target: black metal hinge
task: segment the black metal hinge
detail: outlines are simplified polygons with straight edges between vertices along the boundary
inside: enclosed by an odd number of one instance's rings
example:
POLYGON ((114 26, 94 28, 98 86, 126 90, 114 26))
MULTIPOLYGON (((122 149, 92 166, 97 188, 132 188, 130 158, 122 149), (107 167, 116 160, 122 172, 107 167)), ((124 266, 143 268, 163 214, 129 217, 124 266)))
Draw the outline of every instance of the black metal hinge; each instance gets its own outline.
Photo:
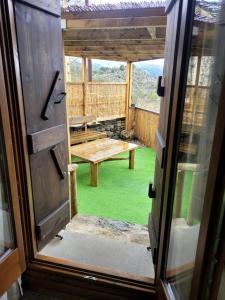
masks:
POLYGON ((163 76, 159 76, 158 78, 157 91, 157 95, 160 97, 164 97, 165 91, 164 83, 164 79, 163 76))
POLYGON ((151 182, 149 185, 148 197, 152 199, 156 198, 156 192, 155 187, 151 182))

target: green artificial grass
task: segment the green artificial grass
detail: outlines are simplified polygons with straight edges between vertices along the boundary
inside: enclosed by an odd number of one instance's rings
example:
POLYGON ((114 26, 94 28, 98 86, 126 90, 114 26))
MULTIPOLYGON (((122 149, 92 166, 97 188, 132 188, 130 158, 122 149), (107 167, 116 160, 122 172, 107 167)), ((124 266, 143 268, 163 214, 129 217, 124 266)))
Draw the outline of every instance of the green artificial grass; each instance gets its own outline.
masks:
POLYGON ((183 187, 182 201, 181 212, 181 217, 186 219, 188 215, 188 209, 190 204, 190 200, 192 191, 192 172, 190 171, 186 171, 185 173, 183 187))
MULTIPOLYGON (((149 148, 143 147, 135 151, 135 167, 133 171, 128 168, 129 160, 121 160, 101 163, 99 170, 99 187, 94 187, 90 186, 90 164, 80 164, 77 171, 77 179, 78 187, 77 191, 78 195, 78 213, 85 215, 109 218, 116 220, 126 221, 131 223, 147 225, 148 215, 151 210, 152 200, 147 197, 149 181, 154 182, 155 160, 156 156, 154 150, 149 148)), ((187 216, 188 204, 190 198, 192 174, 190 172, 186 172, 184 182, 183 198, 181 212, 181 216, 185 218, 187 216)), ((118 155, 118 157, 128 157, 128 153, 118 155)))
MULTIPOLYGON (((99 187, 90 187, 90 164, 80 164, 77 171, 77 180, 78 186, 77 190, 78 196, 78 211, 80 214, 110 218, 116 220, 120 220, 138 224, 147 224, 148 216, 151 209, 151 199, 149 199, 147 195, 149 182, 154 180, 155 158, 155 153, 153 149, 145 148, 146 147, 135 150, 135 167, 133 171, 128 168, 129 162, 128 160, 121 160, 101 163, 99 170, 99 187)), ((128 157, 128 153, 118 155, 118 157, 128 157)))

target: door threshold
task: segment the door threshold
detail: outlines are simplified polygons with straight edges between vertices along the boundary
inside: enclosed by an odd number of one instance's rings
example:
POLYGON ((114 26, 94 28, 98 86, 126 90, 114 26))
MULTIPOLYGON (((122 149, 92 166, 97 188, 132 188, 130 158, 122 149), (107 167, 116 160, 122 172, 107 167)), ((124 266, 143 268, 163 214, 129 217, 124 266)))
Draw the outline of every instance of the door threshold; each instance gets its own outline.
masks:
POLYGON ((50 266, 59 271, 63 269, 74 273, 74 276, 93 282, 106 281, 108 282, 128 285, 130 284, 134 287, 153 288, 155 283, 154 278, 150 278, 142 276, 137 276, 127 273, 102 267, 86 264, 65 259, 48 256, 41 254, 36 254, 34 265, 45 266, 50 266))
POLYGON ((62 230, 59 234, 63 236, 62 240, 55 238, 37 254, 36 258, 37 258, 46 262, 50 262, 75 268, 80 270, 93 272, 95 275, 91 275, 93 280, 96 280, 96 276, 109 275, 118 278, 134 281, 141 283, 150 284, 154 283, 154 267, 152 261, 151 252, 147 250, 147 246, 134 243, 110 239, 108 237, 91 234, 72 232, 62 230))
POLYGON ((102 268, 93 268, 89 266, 82 265, 78 263, 56 258, 48 257, 38 254, 35 260, 29 264, 27 271, 23 275, 23 283, 26 290, 42 293, 52 296, 60 296, 60 299, 97 299, 101 300, 108 299, 110 300, 127 299, 156 299, 156 289, 153 279, 139 278, 135 278, 129 275, 122 274, 111 272, 102 268))

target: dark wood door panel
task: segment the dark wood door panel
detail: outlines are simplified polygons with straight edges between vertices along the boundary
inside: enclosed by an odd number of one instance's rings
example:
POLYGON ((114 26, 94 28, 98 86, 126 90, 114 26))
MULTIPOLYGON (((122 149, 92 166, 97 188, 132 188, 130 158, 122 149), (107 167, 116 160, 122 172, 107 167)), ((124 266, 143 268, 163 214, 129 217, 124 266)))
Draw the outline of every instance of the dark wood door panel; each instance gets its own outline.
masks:
POLYGON ((16 27, 18 47, 25 115, 28 147, 29 151, 30 168, 35 225, 38 249, 40 249, 64 227, 69 220, 68 185, 68 177, 67 173, 68 163, 68 147, 66 123, 66 112, 64 82, 63 60, 62 51, 62 38, 60 17, 56 14, 52 14, 52 9, 56 7, 56 3, 60 8, 60 1, 40 1, 35 1, 15 2, 16 27))
POLYGON ((54 16, 47 13, 25 5, 21 3, 16 2, 15 6, 16 16, 16 28, 18 36, 18 40, 20 64, 24 98, 25 102, 25 108, 27 132, 30 133, 43 130, 50 127, 65 123, 66 116, 64 106, 63 106, 65 99, 59 104, 54 104, 48 120, 43 120, 41 116, 47 100, 57 71, 60 72, 54 91, 55 102, 65 90, 64 89, 62 49, 62 40, 60 18, 54 16))
POLYGON ((61 160, 63 163, 63 171, 66 178, 62 179, 59 174, 54 161, 51 154, 51 148, 46 149, 30 156, 30 164, 32 181, 34 202, 35 218, 37 224, 43 219, 49 215, 53 210, 58 208, 62 203, 68 200, 68 180, 67 175, 67 152, 64 150, 67 149, 67 141, 57 145, 61 154, 61 160))
POLYGON ((69 204, 69 200, 68 200, 61 205, 49 215, 36 225, 36 231, 38 243, 38 248, 40 249, 44 246, 45 246, 47 242, 51 240, 53 236, 55 236, 69 221, 69 212, 70 208, 69 204))
POLYGON ((65 136, 67 133, 66 123, 61 125, 56 126, 31 134, 28 135, 28 145, 29 153, 31 154, 36 153, 47 148, 59 143, 65 140, 65 136))
POLYGON ((33 6, 42 10, 44 10, 53 14, 60 16, 61 12, 61 8, 59 4, 59 0, 53 0, 49 1, 43 0, 23 0, 21 1, 29 5, 33 6))

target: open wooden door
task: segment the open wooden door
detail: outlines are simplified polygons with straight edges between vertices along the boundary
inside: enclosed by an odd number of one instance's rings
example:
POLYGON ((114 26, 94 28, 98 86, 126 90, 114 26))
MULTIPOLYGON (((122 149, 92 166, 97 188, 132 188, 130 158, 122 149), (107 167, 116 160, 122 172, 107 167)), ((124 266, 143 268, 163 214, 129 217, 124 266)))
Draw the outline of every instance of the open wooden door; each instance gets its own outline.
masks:
MULTIPOLYGON (((7 68, 7 63, 3 57, 2 50, 3 47, 1 42, 0 51, 0 298, 22 273, 25 269, 25 259, 21 220, 17 182, 12 141, 11 129, 10 125, 8 107, 9 87, 7 84, 6 79, 5 68, 7 68)), ((3 42, 2 33, 2 23, 0 20, 0 38, 3 42)))
POLYGON ((65 93, 64 86, 64 80, 61 25, 60 14, 61 12, 59 0, 49 1, 36 1, 28 0, 26 1, 14 1, 15 20, 21 75, 24 106, 30 167, 35 223, 35 227, 38 249, 39 250, 63 228, 68 223, 69 219, 68 172, 67 173, 68 159, 68 144, 67 139, 65 93))
POLYGON ((159 235, 160 231, 160 216, 162 207, 162 203, 166 156, 166 152, 168 141, 168 130, 170 122, 170 117, 172 106, 172 98, 174 86, 174 72, 176 67, 177 57, 177 46, 178 30, 180 22, 180 11, 181 1, 166 1, 171 2, 170 6, 168 3, 166 12, 167 16, 167 24, 166 37, 165 52, 163 78, 159 78, 158 85, 158 95, 162 97, 161 99, 159 121, 159 126, 156 135, 156 154, 155 173, 154 184, 149 186, 149 197, 152 198, 152 210, 149 216, 149 223, 148 227, 149 229, 150 243, 153 259, 153 264, 157 263, 159 235))
MULTIPOLYGON (((224 135, 225 121, 224 117, 225 65, 224 18, 224 0, 214 2, 212 6, 208 6, 209 1, 182 0, 168 1, 166 10, 169 16, 174 14, 174 20, 178 15, 178 22, 174 29, 178 30, 175 45, 175 52, 171 54, 178 58, 173 61, 172 89, 165 99, 171 99, 170 107, 165 159, 163 185, 163 204, 160 215, 159 257, 157 265, 156 278, 157 288, 161 287, 159 299, 166 297, 173 299, 206 299, 210 283, 206 279, 212 272, 212 268, 207 261, 211 260, 217 265, 217 259, 215 247, 218 243, 215 228, 219 221, 218 210, 223 203, 224 189, 224 135), (210 12, 214 11, 213 19, 209 17, 203 18, 202 7, 210 12)), ((172 48, 165 48, 170 54, 172 48)), ((164 77, 169 78, 168 70, 164 77)))

